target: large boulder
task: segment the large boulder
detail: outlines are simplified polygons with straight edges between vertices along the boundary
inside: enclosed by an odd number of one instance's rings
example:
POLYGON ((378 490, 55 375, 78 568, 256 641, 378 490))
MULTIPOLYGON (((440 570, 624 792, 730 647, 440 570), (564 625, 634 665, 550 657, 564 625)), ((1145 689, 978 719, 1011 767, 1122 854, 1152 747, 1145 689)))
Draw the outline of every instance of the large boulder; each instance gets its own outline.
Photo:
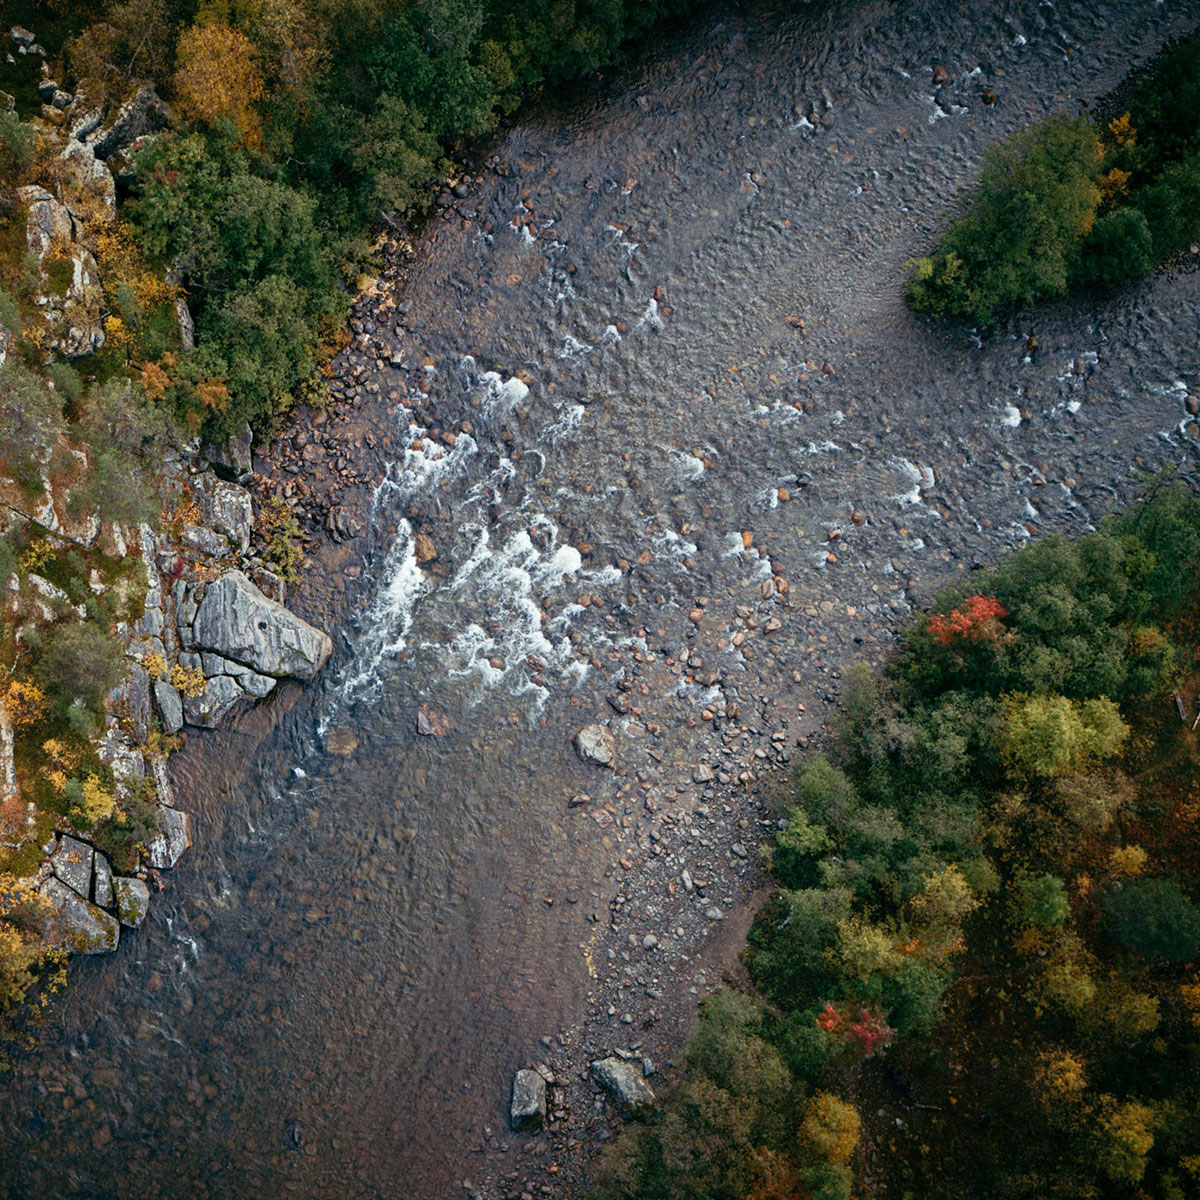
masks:
POLYGON ((253 438, 251 427, 247 422, 240 433, 231 436, 219 444, 210 444, 205 447, 205 453, 215 472, 222 478, 234 483, 244 483, 253 475, 251 447, 253 438))
POLYGON ((189 819, 186 813, 165 805, 158 807, 159 831, 147 845, 147 862, 156 869, 170 869, 175 867, 191 844, 189 819))
POLYGON ((510 1127, 517 1132, 531 1132, 541 1129, 546 1115, 546 1083, 541 1074, 533 1070, 524 1069, 516 1072, 513 1082, 510 1109, 510 1127))
POLYGON ((265 596, 241 571, 232 571, 207 586, 189 629, 181 629, 181 636, 190 649, 210 652, 248 667, 257 674, 278 678, 291 677, 306 680, 313 678, 329 658, 332 648, 329 637, 265 596))
POLYGON ((205 481, 203 488, 198 490, 207 523, 216 532, 225 536, 244 554, 249 549, 253 510, 250 493, 242 486, 219 479, 213 479, 209 476, 201 476, 205 481))
POLYGON ((599 766, 612 767, 615 757, 615 741, 612 733, 607 727, 594 723, 580 728, 574 736, 573 743, 576 753, 582 761, 599 766))
POLYGON ((162 720, 164 733, 172 735, 181 731, 184 722, 183 701, 179 691, 166 680, 156 678, 153 685, 156 704, 162 720))
POLYGON ((147 914, 149 903, 149 888, 143 880, 132 877, 114 877, 115 905, 117 917, 120 923, 129 927, 136 928, 142 925, 147 914))
POLYGON ((61 839, 57 849, 50 861, 55 876, 85 900, 90 898, 94 856, 93 846, 65 834, 61 839))
POLYGON ((41 885, 40 892, 51 904, 53 912, 47 921, 45 936, 48 944, 76 953, 89 954, 105 953, 116 949, 119 939, 119 924, 111 915, 87 901, 57 878, 50 878, 41 885))
POLYGON ((592 1062, 590 1068, 593 1079, 610 1094, 622 1116, 628 1119, 639 1119, 651 1115, 656 1104, 655 1094, 646 1082, 638 1068, 631 1063, 614 1056, 592 1062))

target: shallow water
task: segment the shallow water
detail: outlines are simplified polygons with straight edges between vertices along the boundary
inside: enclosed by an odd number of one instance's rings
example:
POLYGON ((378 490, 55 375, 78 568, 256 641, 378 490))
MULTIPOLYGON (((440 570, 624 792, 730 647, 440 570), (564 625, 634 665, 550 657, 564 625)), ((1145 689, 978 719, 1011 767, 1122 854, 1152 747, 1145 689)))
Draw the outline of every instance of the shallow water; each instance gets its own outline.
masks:
POLYGON ((0 1087, 0 1196, 420 1196, 460 1195, 484 1123, 502 1126, 509 1074, 582 1010, 591 925, 617 885, 604 874, 621 836, 635 848, 641 833, 581 818, 566 802, 582 791, 620 811, 635 771, 666 780, 704 749, 703 707, 785 708, 834 690, 838 663, 878 650, 919 592, 1042 532, 1079 532, 1135 487, 1134 467, 1191 466, 1199 439, 1184 402, 1199 385, 1196 272, 1161 277, 1101 305, 1085 302, 1043 308, 986 338, 916 322, 899 302, 903 260, 927 247, 986 144, 1033 116, 1076 109, 1198 16, 1194 5, 1133 3, 743 5, 662 42, 622 81, 533 114, 498 146, 506 166, 424 234, 406 293, 407 313, 377 312, 343 366, 429 402, 377 412, 406 451, 376 494, 333 664, 308 692, 291 691, 229 730, 195 739, 173 768, 179 803, 194 813, 195 846, 154 905, 148 926, 107 959, 77 964, 43 1042, 0 1087), (614 721, 625 776, 602 777, 571 754, 570 732, 598 715, 614 721), (649 657, 689 665, 643 698, 644 716, 616 716, 603 697, 649 657), (782 626, 750 649, 732 643, 740 605, 782 626), (413 717, 423 701, 449 722, 446 738, 418 737, 413 717), (415 564, 415 532, 431 535, 440 554, 437 574, 415 564), (433 422, 461 433, 452 449, 421 437, 433 422), (378 346, 402 351, 404 367, 377 366, 378 346), (933 89, 932 65, 948 69, 952 83, 933 89))

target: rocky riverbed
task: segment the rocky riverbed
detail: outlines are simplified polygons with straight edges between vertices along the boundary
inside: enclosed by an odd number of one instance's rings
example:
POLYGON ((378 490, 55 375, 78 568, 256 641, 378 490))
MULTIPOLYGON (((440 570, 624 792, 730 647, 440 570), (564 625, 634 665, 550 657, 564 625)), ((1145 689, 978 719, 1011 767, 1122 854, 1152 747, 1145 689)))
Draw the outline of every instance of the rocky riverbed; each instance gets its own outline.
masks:
POLYGON ((308 693, 289 689, 175 760, 176 792, 195 798, 195 846, 136 941, 79 971, 57 1034, 5 1083, 3 1194, 452 1196, 577 1195, 589 1162, 620 1124, 590 1065, 615 1056, 659 1088, 698 1000, 735 961, 760 874, 756 846, 772 827, 767 802, 836 704, 840 674, 854 659, 878 660, 922 596, 1032 536, 1081 531, 1138 488, 1137 470, 1192 466, 1198 441, 1197 273, 1168 273, 1116 298, 1044 308, 987 334, 914 321, 899 300, 904 260, 928 246, 986 145, 1027 120, 1096 97, 1189 20, 1181 10, 1109 4, 745 6, 660 43, 626 78, 529 115, 406 253, 391 246, 379 285, 357 305, 327 413, 290 429, 256 465, 309 525, 312 567, 295 601, 302 615, 334 632, 331 666, 308 693), (538 1064, 549 1083, 546 1130, 518 1135, 506 1129, 513 1072, 538 1064))

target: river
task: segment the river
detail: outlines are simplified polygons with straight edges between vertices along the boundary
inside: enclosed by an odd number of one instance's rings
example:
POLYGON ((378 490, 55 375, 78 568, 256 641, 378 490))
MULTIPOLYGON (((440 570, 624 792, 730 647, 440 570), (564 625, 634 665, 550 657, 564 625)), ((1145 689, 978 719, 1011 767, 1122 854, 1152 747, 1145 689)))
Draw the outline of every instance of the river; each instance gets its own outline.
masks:
MULTIPOLYGON (((1200 390, 1199 273, 1166 273, 1115 298, 1049 305, 984 336, 913 319, 900 300, 904 260, 928 248, 987 144, 1034 117, 1077 110, 1199 16, 1195 5, 1109 0, 727 4, 651 45, 621 77, 535 108, 500 138, 483 181, 428 224, 399 294, 363 304, 338 374, 372 436, 380 480, 364 513, 366 532, 318 561, 347 575, 310 580, 311 611, 330 620, 336 655, 321 679, 212 734, 198 735, 172 763, 179 804, 193 813, 195 845, 154 904, 148 925, 107 958, 76 963, 41 1040, 0 1083, 0 1197, 461 1197, 463 1180, 504 1191, 518 1141, 502 1132, 511 1071, 541 1057, 579 1072, 589 1052, 637 1042, 663 1061, 723 953, 717 933, 743 914, 764 814, 757 799, 818 726, 846 663, 882 655, 917 597, 1036 535, 1081 532, 1137 487, 1135 471, 1193 464, 1200 437, 1186 404, 1200 390), (573 730, 599 719, 617 736, 617 773, 582 764, 570 749, 573 730), (423 703, 446 736, 421 736, 414 722, 423 703), (682 867, 704 880, 703 895, 676 885, 682 867), (432 540, 436 562, 417 563, 417 533, 432 540)), ((585 1156, 604 1120, 576 1106, 538 1165, 548 1195, 571 1191, 544 1168, 585 1156)))

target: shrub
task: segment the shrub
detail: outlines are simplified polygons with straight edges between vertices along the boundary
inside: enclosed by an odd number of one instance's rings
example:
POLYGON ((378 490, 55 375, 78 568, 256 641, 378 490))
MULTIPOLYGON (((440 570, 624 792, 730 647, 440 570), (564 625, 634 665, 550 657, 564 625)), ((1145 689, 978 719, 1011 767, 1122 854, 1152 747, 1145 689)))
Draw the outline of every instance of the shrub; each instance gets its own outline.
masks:
POLYGON ((124 673, 124 662, 121 644, 109 631, 91 622, 74 622, 59 625, 49 638, 36 669, 39 678, 48 691, 53 692, 68 704, 78 697, 87 707, 98 708, 106 694, 120 682, 124 673))

